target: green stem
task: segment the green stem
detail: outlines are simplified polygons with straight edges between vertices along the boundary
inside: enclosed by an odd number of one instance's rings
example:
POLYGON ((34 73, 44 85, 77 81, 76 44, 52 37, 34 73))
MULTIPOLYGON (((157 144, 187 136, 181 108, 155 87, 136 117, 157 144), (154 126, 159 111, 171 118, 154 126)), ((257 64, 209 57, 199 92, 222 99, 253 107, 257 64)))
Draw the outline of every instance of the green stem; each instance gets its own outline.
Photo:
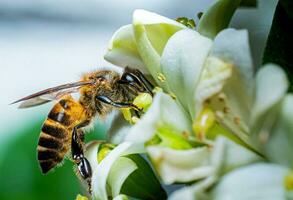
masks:
POLYGON ((208 37, 212 39, 222 30, 228 27, 232 17, 234 14, 237 8, 242 6, 245 7, 256 7, 258 1, 254 0, 218 0, 215 4, 208 9, 201 18, 199 22, 198 28, 198 32, 207 37, 208 37))
POLYGON ((214 38, 220 31, 228 27, 228 26, 233 15, 240 4, 242 0, 218 0, 208 11, 204 13, 199 22, 198 28, 198 32, 205 36, 210 38, 214 38))

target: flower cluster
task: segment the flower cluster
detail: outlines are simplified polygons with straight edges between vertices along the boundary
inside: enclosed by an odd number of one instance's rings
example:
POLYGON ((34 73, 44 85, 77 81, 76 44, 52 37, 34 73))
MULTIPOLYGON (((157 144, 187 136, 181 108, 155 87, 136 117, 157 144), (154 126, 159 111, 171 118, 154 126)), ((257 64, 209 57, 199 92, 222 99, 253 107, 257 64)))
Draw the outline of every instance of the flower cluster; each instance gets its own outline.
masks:
POLYGON ((176 21, 145 10, 135 10, 132 24, 124 26, 114 33, 104 58, 111 63, 123 67, 127 66, 141 70, 156 85, 154 98, 146 94, 139 95, 133 103, 145 112, 139 120, 126 110, 122 111, 124 115, 114 123, 111 132, 110 143, 94 142, 87 145, 86 155, 93 169, 92 186, 92 198, 101 200, 134 198, 141 199, 218 199, 283 199, 293 197, 293 157, 291 153, 293 149, 293 94, 287 94, 288 82, 285 72, 276 64, 266 64, 257 70, 253 67, 253 63, 250 52, 248 34, 246 30, 237 30, 230 28, 209 32, 210 25, 205 26, 207 19, 212 17, 221 9, 226 9, 231 13, 235 7, 219 6, 221 2, 225 5, 228 1, 218 1, 218 3, 200 19, 198 31, 176 21), (162 185, 167 185, 180 184, 181 188, 175 191, 168 192, 168 197, 162 185))

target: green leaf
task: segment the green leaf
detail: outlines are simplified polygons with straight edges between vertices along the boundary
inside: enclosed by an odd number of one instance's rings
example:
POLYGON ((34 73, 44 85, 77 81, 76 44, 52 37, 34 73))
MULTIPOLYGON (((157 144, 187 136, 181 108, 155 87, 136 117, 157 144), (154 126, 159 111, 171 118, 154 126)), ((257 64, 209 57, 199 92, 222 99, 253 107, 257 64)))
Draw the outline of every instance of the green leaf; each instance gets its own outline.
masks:
POLYGON ((153 172, 147 161, 138 154, 133 154, 125 156, 130 159, 134 162, 136 163, 138 169, 136 170, 131 174, 129 176, 124 183, 121 189, 121 193, 124 194, 128 195, 128 196, 140 199, 163 199, 161 200, 167 199, 167 197, 166 193, 160 184, 160 183, 153 172))
POLYGON ((292 48, 293 44, 293 14, 292 9, 293 11, 293 2, 290 0, 280 0, 276 8, 270 32, 268 38, 263 58, 263 63, 267 63, 270 62, 278 64, 285 70, 289 78, 291 87, 290 89, 292 92, 293 74, 293 65, 292 67, 293 59, 293 52, 292 48))
POLYGON ((258 3, 257 0, 242 0, 239 6, 244 7, 256 7, 258 3))
POLYGON ((205 36, 209 37, 210 38, 214 38, 218 33, 219 32, 224 29, 227 28, 234 13, 240 4, 242 0, 218 0, 214 5, 207 10, 201 18, 199 22, 198 28, 198 32, 205 36))

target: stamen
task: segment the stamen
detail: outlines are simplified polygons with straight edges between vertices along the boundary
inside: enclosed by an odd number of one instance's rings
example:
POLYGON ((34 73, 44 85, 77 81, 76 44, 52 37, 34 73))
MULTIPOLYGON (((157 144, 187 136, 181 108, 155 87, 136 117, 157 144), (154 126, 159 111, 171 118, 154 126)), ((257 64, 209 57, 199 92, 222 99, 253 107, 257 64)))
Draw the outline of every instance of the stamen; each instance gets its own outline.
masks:
POLYGON ((159 81, 163 83, 164 82, 166 81, 166 77, 161 73, 159 73, 157 77, 159 81))
POLYGON ((193 130, 198 138, 198 139, 202 141, 203 140, 210 129, 215 123, 215 113, 209 108, 207 107, 206 106, 196 118, 194 123, 193 124, 193 130))

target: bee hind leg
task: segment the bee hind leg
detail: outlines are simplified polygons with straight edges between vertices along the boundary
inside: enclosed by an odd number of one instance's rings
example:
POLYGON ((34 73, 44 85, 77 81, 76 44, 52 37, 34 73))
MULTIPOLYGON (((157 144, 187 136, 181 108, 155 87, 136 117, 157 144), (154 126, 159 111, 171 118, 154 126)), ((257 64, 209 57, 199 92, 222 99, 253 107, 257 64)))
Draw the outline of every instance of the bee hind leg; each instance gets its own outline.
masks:
POLYGON ((85 156, 84 155, 83 148, 84 138, 83 136, 84 134, 82 130, 75 128, 73 130, 71 146, 72 156, 72 158, 77 165, 77 168, 80 175, 83 179, 87 182, 88 188, 89 193, 91 193, 91 182, 92 170, 89 162, 85 156))

